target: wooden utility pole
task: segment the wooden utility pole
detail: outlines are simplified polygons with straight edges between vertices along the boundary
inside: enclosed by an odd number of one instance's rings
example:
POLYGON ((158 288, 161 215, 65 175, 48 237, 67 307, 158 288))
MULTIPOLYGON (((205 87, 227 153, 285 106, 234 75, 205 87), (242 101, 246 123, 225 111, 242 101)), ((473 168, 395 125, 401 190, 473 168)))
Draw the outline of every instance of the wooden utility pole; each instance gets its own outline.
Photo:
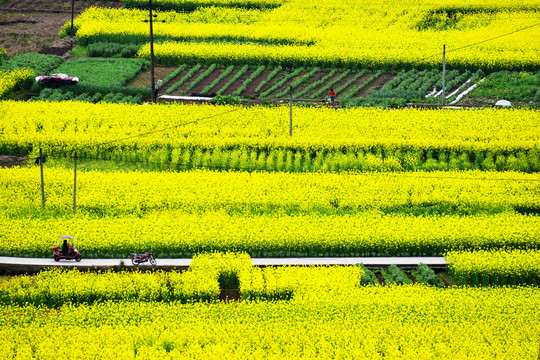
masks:
POLYGON ((444 108, 446 99, 445 94, 445 73, 446 69, 445 64, 445 45, 443 45, 443 65, 442 84, 442 105, 444 108))
POLYGON ((41 195, 42 205, 42 209, 45 209, 45 201, 44 186, 44 182, 43 165, 44 159, 43 155, 42 148, 40 148, 39 153, 40 170, 41 176, 41 195))
POLYGON ((73 50, 74 31, 74 1, 76 0, 72 0, 72 4, 71 19, 71 26, 70 43, 70 50, 73 50))
POLYGON ((75 216, 76 212, 76 202, 77 184, 77 153, 75 153, 74 156, 74 186, 73 205, 73 213, 75 216))
POLYGON ((149 18, 150 26, 150 46, 151 68, 151 84, 152 98, 152 102, 156 102, 156 97, 157 99, 154 77, 154 69, 155 65, 154 60, 154 54, 153 27, 153 23, 152 4, 152 0, 149 0, 149 10, 150 20, 149 18))
POLYGON ((289 134, 292 138, 292 118, 293 100, 293 88, 294 87, 290 86, 290 117, 289 130, 289 134))

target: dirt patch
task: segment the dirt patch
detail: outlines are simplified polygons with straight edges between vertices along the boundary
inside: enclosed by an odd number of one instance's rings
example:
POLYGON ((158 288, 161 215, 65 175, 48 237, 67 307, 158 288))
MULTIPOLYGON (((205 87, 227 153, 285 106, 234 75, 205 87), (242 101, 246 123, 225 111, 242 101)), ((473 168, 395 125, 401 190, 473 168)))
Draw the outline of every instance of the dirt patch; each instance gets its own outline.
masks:
MULTIPOLYGON (((207 69, 205 68, 201 68, 190 77, 185 83, 170 94, 171 95, 184 95, 183 90, 194 80, 207 69)), ((164 88, 160 90, 160 93, 165 94, 167 90, 184 77, 192 69, 188 67, 170 81, 164 88)), ((151 75, 147 75, 148 83, 150 83, 149 76, 151 75)), ((157 76, 156 79, 157 82, 157 76)))
POLYGON ((26 165, 29 158, 25 157, 7 156, 0 156, 0 167, 8 168, 18 166, 26 165))
POLYGON ((223 302, 235 301, 239 301, 240 299, 240 294, 239 290, 230 290, 222 289, 219 295, 219 300, 223 302))
POLYGON ((242 92, 241 96, 248 97, 253 99, 256 98, 257 94, 256 95, 255 90, 262 81, 267 78, 271 71, 269 70, 265 70, 249 84, 247 86, 243 93, 242 92))
MULTIPOLYGON (((140 88, 151 88, 151 71, 147 71, 142 73, 134 80, 128 85, 129 87, 140 88)), ((156 66, 154 69, 154 76, 156 83, 160 79, 164 79, 168 75, 178 68, 176 67, 166 67, 156 66)), ((168 85, 172 85, 172 81, 168 85)), ((159 92, 161 92, 165 89, 163 89, 159 92)))
MULTIPOLYGON (((166 84, 160 91, 162 93, 166 93, 166 91, 182 78, 191 70, 190 68, 186 68, 177 75, 166 84)), ((146 78, 148 80, 146 80, 149 85, 150 81, 150 75, 148 71, 148 74, 146 78)), ((144 74, 140 75, 143 76, 144 74)), ((173 68, 176 69, 176 68, 177 67, 173 68)))
MULTIPOLYGON (((343 94, 345 94, 357 87, 363 83, 370 78, 373 74, 368 73, 366 74, 365 74, 355 81, 349 86, 345 89, 340 92, 343 94)), ((356 93, 360 91, 355 91, 353 95, 350 97, 355 97, 356 93)), ((369 85, 365 87, 367 87, 370 85, 368 84, 369 85)))
MULTIPOLYGON (((61 28, 65 23, 71 20, 71 0, 13 0, 0 6, 0 47, 5 48, 10 56, 22 53, 44 51, 41 53, 60 55, 64 55, 69 48, 70 39, 59 39, 58 35, 61 28), (51 48, 59 48, 52 51, 51 48)), ((75 1, 75 15, 92 6, 101 7, 113 7, 118 8, 124 6, 121 2, 75 1)))
POLYGON ((389 74, 381 74, 380 76, 375 79, 372 83, 364 88, 359 92, 356 95, 356 97, 363 97, 367 96, 371 93, 376 90, 380 90, 386 83, 395 77, 395 75, 389 74))
POLYGON ((248 70, 242 75, 226 89, 223 93, 223 95, 230 95, 243 85, 242 84, 249 78, 249 77, 253 72, 253 70, 248 70))
MULTIPOLYGON (((206 93, 201 92, 209 85, 219 77, 225 70, 225 68, 216 68, 198 84, 191 89, 190 91, 193 96, 207 96, 210 94, 206 93)), ((214 89, 210 89, 211 92, 214 89)))
POLYGON ((375 277, 376 277, 380 285, 382 286, 386 285, 386 283, 383 276, 379 273, 375 273, 375 277))

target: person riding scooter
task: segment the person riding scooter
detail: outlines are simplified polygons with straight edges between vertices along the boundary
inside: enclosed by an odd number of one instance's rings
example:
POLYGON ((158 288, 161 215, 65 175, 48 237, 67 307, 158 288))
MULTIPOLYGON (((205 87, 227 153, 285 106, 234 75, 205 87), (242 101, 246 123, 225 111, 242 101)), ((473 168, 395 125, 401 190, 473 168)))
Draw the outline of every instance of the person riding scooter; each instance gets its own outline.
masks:
POLYGON ((67 256, 70 251, 70 247, 67 241, 67 239, 64 239, 62 247, 62 254, 64 257, 67 256))

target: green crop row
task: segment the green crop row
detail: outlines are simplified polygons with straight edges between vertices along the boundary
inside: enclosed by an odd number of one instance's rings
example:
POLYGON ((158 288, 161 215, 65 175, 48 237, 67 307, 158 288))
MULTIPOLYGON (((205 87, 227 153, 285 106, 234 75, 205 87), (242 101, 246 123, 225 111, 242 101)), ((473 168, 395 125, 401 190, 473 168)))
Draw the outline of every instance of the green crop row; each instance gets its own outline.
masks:
POLYGON ((182 91, 183 94, 185 94, 208 76, 215 70, 217 66, 216 64, 212 64, 202 73, 194 80, 184 89, 182 91))
POLYGON ((80 85, 107 86, 123 86, 136 77, 140 73, 148 69, 150 65, 148 61, 140 59, 76 59, 65 62, 54 70, 57 73, 64 73, 70 76, 78 76, 80 85))
POLYGON ((200 70, 201 66, 201 64, 196 64, 198 65, 193 66, 182 78, 170 86, 166 91, 167 95, 173 92, 181 86, 185 84, 196 72, 200 70))
POLYGON ((273 149, 267 152, 263 151, 240 149, 225 150, 219 149, 204 149, 191 146, 186 148, 164 149, 152 151, 144 150, 133 151, 129 153, 97 153, 83 150, 79 152, 79 157, 91 159, 113 159, 120 162, 140 161, 150 169, 159 170, 170 169, 180 171, 195 169, 202 169, 248 171, 322 172, 375 171, 383 172, 394 171, 449 171, 468 170, 540 172, 540 155, 537 150, 523 151, 517 153, 483 152, 441 152, 417 150, 409 151, 400 149, 393 151, 380 148, 365 151, 361 150, 344 152, 334 151, 307 152, 300 150, 273 149))
POLYGON ((263 66, 259 66, 242 84, 239 88, 232 93, 233 96, 238 96, 246 89, 248 85, 256 79, 266 68, 264 65, 263 66))
POLYGON ((89 57, 109 57, 120 56, 126 58, 134 57, 142 45, 140 44, 127 44, 110 42, 104 41, 106 42, 97 42, 91 43, 87 45, 87 53, 89 57))
POLYGON ((270 94, 278 89, 288 82, 290 80, 297 76, 306 69, 302 68, 304 67, 300 67, 289 73, 284 75, 281 79, 273 83, 274 84, 264 91, 258 95, 262 98, 269 96, 270 94))
POLYGON ((249 67, 248 65, 245 65, 237 71, 226 84, 219 89, 216 93, 216 95, 223 95, 224 92, 235 82, 248 71, 249 67))
POLYGON ((210 93, 210 91, 216 87, 218 83, 229 75, 235 68, 235 67, 231 65, 232 66, 227 67, 217 78, 213 80, 213 82, 203 89, 202 93, 210 93))

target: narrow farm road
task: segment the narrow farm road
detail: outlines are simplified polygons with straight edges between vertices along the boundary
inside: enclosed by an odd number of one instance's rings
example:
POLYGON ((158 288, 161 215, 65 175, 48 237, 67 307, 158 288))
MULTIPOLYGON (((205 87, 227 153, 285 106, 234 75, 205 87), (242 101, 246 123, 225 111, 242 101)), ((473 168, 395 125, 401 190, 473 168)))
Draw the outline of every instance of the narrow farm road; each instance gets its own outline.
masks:
MULTIPOLYGON (((352 265, 361 263, 367 266, 388 266, 394 264, 400 266, 416 266, 421 263, 431 266, 446 266, 446 261, 444 257, 318 257, 314 258, 253 258, 252 262, 254 266, 273 266, 296 265, 352 265)), ((123 263, 126 266, 132 266, 131 259, 82 259, 79 263, 72 260, 62 260, 57 262, 50 258, 1 257, 0 258, 0 265, 4 267, 9 265, 18 266, 75 266, 80 268, 99 267, 108 267, 119 266, 123 263)), ((174 258, 170 259, 158 258, 156 259, 158 267, 189 267, 192 258, 174 258)), ((148 262, 139 266, 151 266, 148 262)))

